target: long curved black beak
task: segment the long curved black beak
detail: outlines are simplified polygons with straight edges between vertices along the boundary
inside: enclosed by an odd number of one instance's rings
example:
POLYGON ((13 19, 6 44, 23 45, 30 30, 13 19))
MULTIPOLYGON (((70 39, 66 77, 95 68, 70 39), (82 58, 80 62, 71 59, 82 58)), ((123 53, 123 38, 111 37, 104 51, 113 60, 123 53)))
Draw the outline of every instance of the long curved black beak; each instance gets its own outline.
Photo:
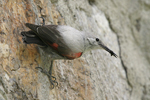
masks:
POLYGON ((101 43, 98 44, 105 50, 108 51, 111 55, 112 56, 117 57, 115 58, 119 57, 111 50, 103 44, 101 43))

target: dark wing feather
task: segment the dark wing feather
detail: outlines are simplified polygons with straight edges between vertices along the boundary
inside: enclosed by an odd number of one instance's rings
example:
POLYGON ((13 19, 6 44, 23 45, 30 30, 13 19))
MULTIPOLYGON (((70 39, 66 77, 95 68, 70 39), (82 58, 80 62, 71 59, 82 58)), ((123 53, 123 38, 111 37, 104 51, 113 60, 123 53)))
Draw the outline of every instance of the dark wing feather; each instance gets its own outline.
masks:
MULTIPOLYGON (((68 54, 72 53, 71 49, 67 46, 64 40, 61 35, 61 34, 57 29, 57 25, 45 25, 41 26, 32 24, 26 23, 26 26, 30 28, 31 30, 35 32, 35 33, 46 45, 51 46, 52 46, 53 42, 54 43, 58 44, 57 52, 61 55, 70 55, 68 54)), ((55 49, 56 51, 56 48, 55 49)))
POLYGON ((42 25, 36 25, 28 23, 24 24, 29 28, 36 33, 37 32, 37 28, 41 26, 42 25))
POLYGON ((60 33, 61 32, 57 31, 56 27, 57 29, 57 25, 44 25, 46 26, 42 26, 38 28, 38 35, 39 35, 41 39, 44 39, 42 40, 50 43, 57 43, 58 39, 62 38, 61 37, 60 33))
POLYGON ((54 44, 53 43, 59 44, 58 45, 57 51, 61 54, 66 55, 68 55, 70 53, 72 53, 71 49, 67 46, 63 38, 62 37, 60 32, 56 29, 57 27, 57 25, 44 25, 46 26, 42 26, 38 28, 38 34, 41 38, 43 41, 44 42, 48 45, 50 45, 48 43, 54 44))

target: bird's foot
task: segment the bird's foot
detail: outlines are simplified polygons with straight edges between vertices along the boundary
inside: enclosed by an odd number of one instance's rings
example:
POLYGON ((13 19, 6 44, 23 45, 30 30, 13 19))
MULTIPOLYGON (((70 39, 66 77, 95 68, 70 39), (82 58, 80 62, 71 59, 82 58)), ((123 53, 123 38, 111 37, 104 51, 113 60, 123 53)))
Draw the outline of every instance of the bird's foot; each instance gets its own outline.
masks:
POLYGON ((56 77, 53 76, 53 77, 51 73, 48 73, 47 71, 43 70, 43 68, 40 67, 36 67, 36 69, 40 69, 40 70, 42 73, 46 74, 48 77, 51 84, 51 88, 53 89, 54 88, 54 86, 58 86, 58 82, 56 81, 56 77), (55 85, 56 84, 56 85, 55 85))
POLYGON ((44 25, 45 25, 45 18, 44 17, 40 17, 38 18, 42 18, 43 23, 41 24, 44 25))

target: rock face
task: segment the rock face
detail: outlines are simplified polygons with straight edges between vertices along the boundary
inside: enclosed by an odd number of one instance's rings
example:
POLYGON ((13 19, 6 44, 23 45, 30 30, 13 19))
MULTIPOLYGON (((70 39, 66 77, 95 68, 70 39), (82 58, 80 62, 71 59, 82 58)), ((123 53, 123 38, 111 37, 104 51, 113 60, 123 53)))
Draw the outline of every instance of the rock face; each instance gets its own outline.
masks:
POLYGON ((86 0, 0 0, 0 100, 31 100, 35 99, 40 100, 150 100, 150 45, 150 0, 86 0), (48 70, 51 62, 50 55, 45 54, 37 45, 27 45, 22 42, 22 38, 20 32, 30 30, 24 26, 25 22, 36 24, 40 24, 41 20, 41 15, 46 19, 46 24, 55 24, 68 25, 80 30, 93 34, 99 38, 110 48, 120 56, 117 58, 111 57, 105 50, 94 50, 83 55, 81 58, 73 60, 55 60, 53 68, 53 75, 57 78, 58 86, 53 89, 50 88, 51 86, 47 76, 34 68, 40 66, 47 70, 48 70))

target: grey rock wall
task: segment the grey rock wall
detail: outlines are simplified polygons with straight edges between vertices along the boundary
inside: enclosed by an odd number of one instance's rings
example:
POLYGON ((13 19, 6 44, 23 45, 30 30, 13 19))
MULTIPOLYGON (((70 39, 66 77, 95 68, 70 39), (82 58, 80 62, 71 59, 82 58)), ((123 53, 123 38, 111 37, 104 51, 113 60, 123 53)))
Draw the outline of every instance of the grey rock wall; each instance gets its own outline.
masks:
POLYGON ((0 100, 31 100, 35 99, 42 100, 150 100, 150 69, 150 52, 149 44, 150 42, 150 2, 147 0, 107 0, 25 0, 27 1, 19 0, 0 0, 0 71, 0 100), (71 26, 79 30, 87 32, 99 38, 111 49, 118 54, 118 58, 111 57, 105 50, 95 50, 88 52, 78 59, 72 60, 58 60, 54 61, 53 74, 56 77, 59 84, 53 89, 51 89, 51 85, 46 75, 35 69, 35 67, 40 66, 47 70, 48 70, 51 62, 51 56, 46 54, 36 45, 25 45, 22 41, 20 31, 30 30, 25 27, 24 23, 29 22, 27 23, 41 24, 41 15, 46 19, 46 24, 67 25, 71 26))
POLYGON ((149 70, 150 66, 149 51, 150 51, 149 47, 150 39, 149 34, 150 36, 150 27, 149 18, 150 12, 149 8, 150 6, 150 2, 147 0, 142 0, 120 1, 118 0, 110 2, 106 0, 107 1, 104 0, 100 1, 95 1, 95 3, 99 9, 100 8, 105 13, 113 31, 117 34, 120 50, 120 54, 122 62, 122 64, 126 72, 127 77, 129 85, 133 88, 132 89, 130 99, 133 100, 148 100, 150 99, 149 94, 149 90, 147 90, 147 87, 149 87, 150 80, 149 76, 150 76, 149 70), (104 6, 99 6, 104 3, 108 3, 110 5, 104 6))

